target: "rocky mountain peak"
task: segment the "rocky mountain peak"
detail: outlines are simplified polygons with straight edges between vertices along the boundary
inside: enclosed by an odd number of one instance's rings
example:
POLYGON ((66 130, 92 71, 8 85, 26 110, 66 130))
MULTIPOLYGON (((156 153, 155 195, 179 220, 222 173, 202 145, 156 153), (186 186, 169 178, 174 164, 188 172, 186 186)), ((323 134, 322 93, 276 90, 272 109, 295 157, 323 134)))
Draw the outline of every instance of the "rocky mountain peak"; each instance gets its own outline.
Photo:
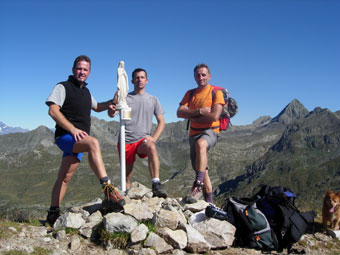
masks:
POLYGON ((43 134, 41 135, 45 134, 43 135, 47 134, 50 135, 52 132, 48 127, 41 125, 40 126, 33 130, 31 132, 35 134, 43 134))
POLYGON ((30 131, 28 129, 24 129, 20 127, 11 127, 0 121, 0 135, 3 135, 13 133, 19 133, 17 132, 22 133, 30 131))
POLYGON ((336 110, 335 115, 340 118, 340 110, 338 111, 337 112, 336 110))
POLYGON ((260 126, 268 123, 269 121, 270 123, 271 117, 269 116, 262 116, 260 117, 254 121, 253 122, 252 124, 255 126, 260 126))
POLYGON ((272 119, 272 122, 279 122, 285 125, 288 125, 301 118, 302 118, 308 114, 308 110, 304 107, 304 105, 300 103, 297 99, 294 99, 275 117, 272 119))

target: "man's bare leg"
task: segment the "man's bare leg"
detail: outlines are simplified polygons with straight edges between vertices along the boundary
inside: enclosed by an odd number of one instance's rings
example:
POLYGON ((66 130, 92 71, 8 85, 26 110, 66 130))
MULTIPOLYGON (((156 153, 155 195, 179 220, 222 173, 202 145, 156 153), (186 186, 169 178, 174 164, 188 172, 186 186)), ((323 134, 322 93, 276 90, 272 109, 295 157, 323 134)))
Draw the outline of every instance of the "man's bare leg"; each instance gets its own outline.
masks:
POLYGON ((159 177, 160 167, 160 163, 157 150, 156 145, 153 141, 149 141, 142 143, 137 149, 137 153, 139 154, 143 154, 148 156, 148 161, 149 171, 152 178, 152 186, 153 196, 161 197, 165 198, 167 197, 167 193, 163 190, 159 177))
POLYGON ((78 167, 80 163, 78 159, 74 156, 65 156, 67 157, 63 157, 56 182, 55 183, 52 191, 51 204, 53 206, 59 207, 62 201, 67 189, 68 184, 72 177, 74 173, 78 167))

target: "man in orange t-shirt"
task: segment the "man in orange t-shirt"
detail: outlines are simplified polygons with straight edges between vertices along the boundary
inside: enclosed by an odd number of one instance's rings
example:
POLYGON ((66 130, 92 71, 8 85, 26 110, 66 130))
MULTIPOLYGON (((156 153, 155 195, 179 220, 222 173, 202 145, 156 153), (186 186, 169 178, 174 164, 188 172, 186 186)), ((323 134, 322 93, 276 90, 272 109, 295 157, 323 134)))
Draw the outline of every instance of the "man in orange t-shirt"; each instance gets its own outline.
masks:
POLYGON ((190 155, 192 166, 196 174, 195 180, 188 196, 184 197, 187 203, 195 203, 200 197, 203 191, 204 198, 206 202, 213 203, 212 194, 212 187, 207 168, 208 159, 207 154, 208 150, 215 146, 219 137, 219 120, 222 110, 222 108, 225 103, 223 93, 219 90, 217 90, 213 98, 213 87, 209 85, 211 74, 209 68, 206 64, 199 64, 194 69, 194 77, 198 86, 192 95, 190 89, 184 96, 177 111, 177 116, 180 118, 190 119, 190 125, 189 141, 190 147, 190 155))

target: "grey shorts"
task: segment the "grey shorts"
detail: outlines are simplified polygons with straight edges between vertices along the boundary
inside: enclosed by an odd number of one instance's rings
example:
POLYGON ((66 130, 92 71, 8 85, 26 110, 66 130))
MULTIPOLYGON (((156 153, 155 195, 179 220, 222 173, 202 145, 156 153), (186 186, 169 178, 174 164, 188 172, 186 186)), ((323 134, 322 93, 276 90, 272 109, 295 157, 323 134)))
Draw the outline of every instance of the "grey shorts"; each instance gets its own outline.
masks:
POLYGON ((196 143, 199 139, 203 139, 207 141, 208 143, 208 151, 215 146, 219 138, 219 134, 210 129, 208 129, 199 134, 194 135, 189 137, 190 153, 190 157, 193 169, 195 169, 196 153, 195 147, 196 143))

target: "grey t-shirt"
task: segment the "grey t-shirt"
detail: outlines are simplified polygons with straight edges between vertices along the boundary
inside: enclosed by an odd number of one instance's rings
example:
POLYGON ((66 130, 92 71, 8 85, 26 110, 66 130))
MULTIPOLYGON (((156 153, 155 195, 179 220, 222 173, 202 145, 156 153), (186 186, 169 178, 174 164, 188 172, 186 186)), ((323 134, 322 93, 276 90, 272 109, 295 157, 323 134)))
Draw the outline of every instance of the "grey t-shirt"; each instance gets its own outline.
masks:
MULTIPOLYGON (((152 120, 153 116, 157 116, 165 113, 157 97, 151 95, 147 93, 143 94, 134 94, 134 92, 130 92, 126 99, 128 105, 132 110, 132 116, 131 120, 125 121, 125 141, 127 144, 136 142, 148 135, 151 135, 152 124, 152 120)), ((118 142, 121 140, 118 138, 118 142)))
MULTIPOLYGON (((66 92, 65 87, 61 84, 57 84, 54 88, 49 96, 46 101, 46 104, 50 103, 48 102, 53 102, 53 103, 62 107, 66 97, 66 92)), ((96 107, 97 106, 97 102, 93 97, 91 94, 91 99, 92 109, 96 107)))

